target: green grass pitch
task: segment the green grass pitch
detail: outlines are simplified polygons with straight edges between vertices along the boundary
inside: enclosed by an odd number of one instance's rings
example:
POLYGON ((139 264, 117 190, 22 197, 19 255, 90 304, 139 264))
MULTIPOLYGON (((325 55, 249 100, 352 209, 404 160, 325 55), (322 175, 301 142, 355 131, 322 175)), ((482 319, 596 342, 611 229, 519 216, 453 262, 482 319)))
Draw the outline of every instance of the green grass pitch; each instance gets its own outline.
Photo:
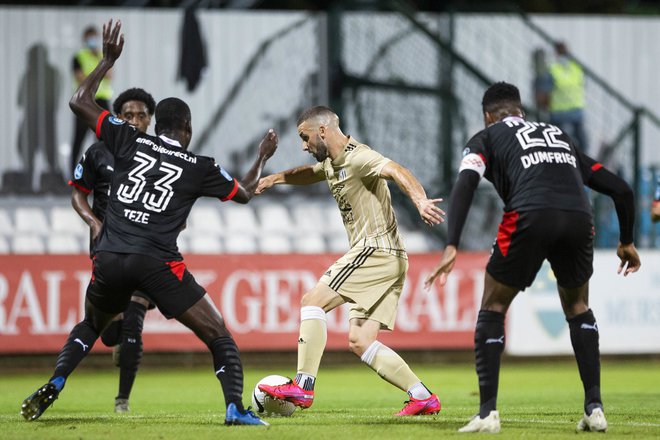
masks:
MULTIPOLYGON (((118 378, 117 371, 81 369, 72 376, 60 397, 42 417, 34 422, 25 422, 19 414, 21 401, 48 378, 48 374, 4 374, 0 376, 0 438, 5 439, 263 439, 420 439, 470 435, 455 432, 476 412, 478 403, 477 382, 472 363, 421 365, 413 365, 414 370, 441 399, 443 407, 438 416, 398 418, 391 415, 402 407, 406 395, 382 380, 356 359, 344 367, 322 367, 316 389, 316 399, 312 408, 304 411, 297 410, 290 418, 270 418, 271 427, 225 427, 223 401, 220 386, 209 368, 151 370, 145 368, 139 373, 131 400, 132 411, 129 416, 112 413, 118 378)), ((582 393, 576 365, 572 361, 516 362, 505 360, 501 371, 499 404, 502 426, 501 438, 570 438, 603 435, 590 433, 575 434, 575 426, 582 412, 582 393)), ((602 386, 606 413, 610 426, 605 438, 660 438, 660 360, 627 361, 607 360, 603 362, 602 386)), ((251 364, 246 366, 244 402, 248 405, 252 388, 260 378, 269 374, 291 375, 293 367, 257 368, 251 364)))

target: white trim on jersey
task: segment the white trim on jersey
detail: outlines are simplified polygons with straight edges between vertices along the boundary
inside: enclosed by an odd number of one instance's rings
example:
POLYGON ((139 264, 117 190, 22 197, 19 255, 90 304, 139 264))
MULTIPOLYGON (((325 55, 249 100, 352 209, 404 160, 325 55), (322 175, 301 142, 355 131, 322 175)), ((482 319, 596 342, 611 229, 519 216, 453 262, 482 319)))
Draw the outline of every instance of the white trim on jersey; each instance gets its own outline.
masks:
POLYGON ((459 173, 464 170, 472 170, 477 172, 482 178, 486 170, 486 165, 483 159, 480 155, 474 153, 470 153, 463 157, 460 166, 459 173))

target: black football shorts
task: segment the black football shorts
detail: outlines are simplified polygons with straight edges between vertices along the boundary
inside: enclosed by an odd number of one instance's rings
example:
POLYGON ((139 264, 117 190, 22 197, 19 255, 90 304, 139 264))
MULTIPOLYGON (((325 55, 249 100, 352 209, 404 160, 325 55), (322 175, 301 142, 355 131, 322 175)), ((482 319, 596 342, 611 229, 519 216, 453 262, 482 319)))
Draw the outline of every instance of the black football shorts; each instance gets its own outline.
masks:
POLYGON ((521 212, 506 212, 501 223, 486 270, 498 282, 523 290, 531 285, 544 260, 549 260, 559 286, 566 288, 576 288, 588 281, 593 272, 593 253, 594 227, 591 215, 577 211, 568 211, 553 209, 545 209, 521 212))
POLYGON ((124 311, 128 305, 131 297, 137 290, 146 294, 147 299, 154 302, 164 316, 170 318, 179 316, 187 310, 204 296, 206 292, 195 280, 182 261, 165 262, 145 255, 133 254, 125 254, 101 251, 97 253, 94 259, 92 278, 87 289, 87 296, 91 303, 103 312, 110 313, 119 313, 124 311))

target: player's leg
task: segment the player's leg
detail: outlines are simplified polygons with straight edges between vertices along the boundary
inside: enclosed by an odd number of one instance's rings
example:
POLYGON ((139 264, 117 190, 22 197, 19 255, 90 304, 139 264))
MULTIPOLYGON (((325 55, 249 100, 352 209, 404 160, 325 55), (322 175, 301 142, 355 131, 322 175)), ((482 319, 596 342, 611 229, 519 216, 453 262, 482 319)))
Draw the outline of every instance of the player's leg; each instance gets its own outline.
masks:
POLYGON ((102 343, 107 347, 111 347, 115 346, 119 344, 121 339, 123 314, 119 313, 100 335, 102 343))
MULTIPOLYGON (((388 328, 394 322, 382 323, 374 319, 352 318, 350 322, 349 333, 349 349, 382 378, 408 394, 410 398, 403 410, 396 414, 400 416, 409 415, 435 414, 440 411, 441 405, 436 395, 431 393, 407 364, 394 350, 377 340, 378 334, 382 327, 388 328)), ((393 296, 394 302, 399 296, 393 296)))
POLYGON ((221 385, 226 405, 226 424, 249 425, 268 425, 252 413, 244 409, 242 404, 243 382, 243 369, 238 349, 220 313, 202 286, 197 283, 182 261, 164 262, 142 255, 140 265, 145 268, 137 289, 152 298, 162 313, 167 317, 173 317, 193 331, 198 338, 207 345, 212 355, 215 374, 221 385))
POLYGON ((21 413, 28 420, 33 420, 39 417, 52 403, 63 388, 68 377, 82 360, 89 352, 101 333, 118 313, 126 308, 130 299, 130 292, 134 289, 122 289, 123 285, 131 282, 131 276, 122 266, 123 256, 110 253, 99 253, 94 262, 93 275, 87 290, 85 304, 85 319, 79 323, 72 329, 66 342, 59 354, 54 372, 48 383, 44 385, 24 401, 21 413))
POLYGON ((101 330, 106 327, 117 313, 106 313, 93 306, 87 298, 85 304, 85 318, 72 329, 63 347, 59 352, 54 371, 49 381, 24 400, 21 409, 21 414, 26 420, 31 421, 36 419, 57 399, 65 384, 68 377, 91 350, 98 337, 101 330))
POLYGON ((607 423, 604 417, 600 386, 600 367, 599 332, 595 317, 592 311, 588 306, 588 283, 585 284, 577 288, 565 288, 558 286, 560 296, 565 315, 569 325, 570 336, 584 391, 584 415, 578 426, 578 430, 606 431, 607 423))
POLYGON ((594 314, 589 307, 589 280, 593 272, 593 223, 590 215, 579 213, 563 213, 561 217, 556 216, 556 221, 564 223, 565 232, 549 255, 549 259, 557 280, 559 294, 563 310, 568 321, 571 340, 584 390, 584 415, 577 427, 580 430, 606 431, 607 426, 603 411, 600 387, 600 368, 599 331, 594 314))
POLYGON ((266 393, 276 398, 289 401, 302 408, 308 408, 312 405, 314 396, 314 389, 320 363, 325 347, 327 338, 326 313, 345 302, 343 298, 325 284, 320 282, 314 288, 304 294, 301 301, 301 323, 299 328, 297 373, 295 379, 288 384, 273 386, 263 384, 258 387, 266 393))
POLYGON ((137 373, 143 352, 142 335, 144 319, 148 308, 150 304, 148 300, 140 296, 132 295, 129 305, 123 314, 123 321, 121 329, 121 340, 119 352, 119 360, 120 374, 118 395, 115 399, 115 412, 127 412, 130 410, 129 405, 129 398, 137 373))
POLYGON ((479 382, 480 400, 479 413, 468 424, 461 428, 458 432, 499 432, 500 424, 497 403, 501 357, 505 347, 505 331, 504 324, 505 316, 511 303, 519 291, 531 285, 545 258, 547 237, 550 235, 544 226, 549 223, 542 210, 518 213, 514 211, 505 213, 498 232, 491 256, 486 268, 483 297, 475 329, 475 365, 479 382))
POLYGON ((192 330, 208 347, 212 354, 215 374, 221 384, 226 405, 226 415, 225 424, 232 425, 269 425, 250 411, 246 411, 242 404, 243 384, 244 376, 239 351, 233 338, 226 326, 220 313, 208 295, 208 293, 175 319, 192 330))

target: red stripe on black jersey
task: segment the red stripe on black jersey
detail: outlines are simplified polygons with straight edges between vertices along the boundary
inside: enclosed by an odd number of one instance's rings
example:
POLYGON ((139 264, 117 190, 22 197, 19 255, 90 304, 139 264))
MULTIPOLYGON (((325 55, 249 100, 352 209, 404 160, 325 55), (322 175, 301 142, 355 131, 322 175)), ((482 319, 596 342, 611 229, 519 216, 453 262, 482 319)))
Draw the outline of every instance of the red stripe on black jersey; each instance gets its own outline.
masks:
POLYGON ((487 163, 486 158, 482 153, 478 153, 479 157, 480 156, 484 163, 485 164, 487 163))
POLYGON ((519 216, 518 212, 513 211, 509 212, 505 212, 501 223, 498 230, 497 237, 497 243, 501 253, 506 258, 511 241, 511 236, 515 231, 517 227, 517 221, 519 216))
POLYGON ((601 163, 595 163, 595 164, 591 166, 591 170, 594 172, 604 167, 603 166, 601 163))
POLYGON ((105 110, 99 115, 99 117, 97 120, 96 128, 95 133, 97 138, 100 139, 101 135, 101 128, 102 122, 106 115, 109 114, 109 111, 105 110))
POLYGON ((235 195, 237 193, 238 187, 238 183, 236 179, 234 177, 234 186, 232 190, 228 196, 224 198, 221 199, 221 201, 228 201, 232 199, 235 195))
POLYGON ((91 190, 81 185, 76 183, 71 180, 69 180, 68 185, 71 186, 72 186, 87 194, 91 193, 91 190))

